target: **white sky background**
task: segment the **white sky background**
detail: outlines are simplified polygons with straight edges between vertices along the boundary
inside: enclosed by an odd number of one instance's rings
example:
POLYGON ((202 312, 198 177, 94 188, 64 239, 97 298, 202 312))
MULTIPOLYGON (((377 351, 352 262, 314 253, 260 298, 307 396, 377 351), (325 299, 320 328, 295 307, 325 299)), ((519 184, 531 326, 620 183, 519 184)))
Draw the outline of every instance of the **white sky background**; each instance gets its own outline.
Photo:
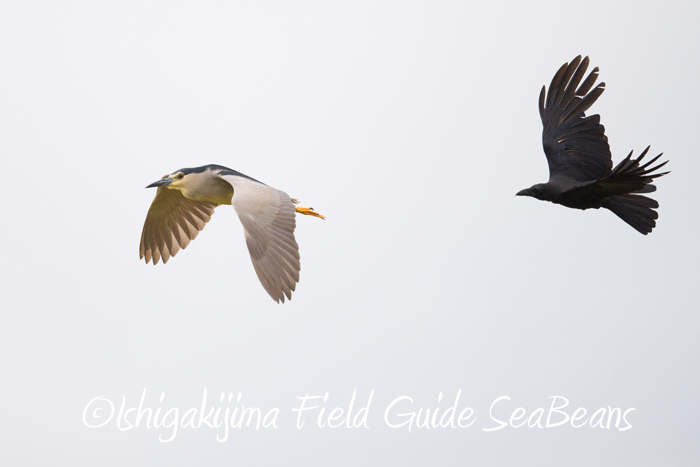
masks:
POLYGON ((0 8, 0 145, 3 184, 0 343, 0 458, 8 465, 303 465, 456 464, 467 460, 479 465, 698 465, 699 261, 696 177, 700 169, 695 135, 700 127, 698 11, 688 2, 345 2, 85 2, 4 2, 0 8), (536 98, 563 62, 588 54, 608 88, 591 110, 601 114, 616 163, 632 149, 664 152, 673 173, 657 181, 660 219, 654 233, 643 237, 607 210, 579 212, 514 194, 548 178, 536 98), (210 163, 225 165, 291 194, 329 217, 325 222, 305 216, 296 221, 302 261, 301 280, 291 302, 278 306, 266 295, 253 270, 234 209, 222 205, 198 239, 166 265, 148 266, 138 259, 139 233, 155 191, 143 188, 168 172, 210 163), (242 404, 280 408, 279 430, 241 430, 219 444, 214 429, 181 429, 173 443, 156 440, 166 430, 87 429, 80 418, 87 401, 100 395, 135 406, 145 387, 149 407, 199 407, 204 386, 214 400, 223 391, 243 394, 242 404), (551 395, 569 398, 569 408, 632 407, 632 430, 507 428, 487 434, 489 404, 502 394, 512 397, 497 412, 505 420, 516 407, 548 409, 551 395), (469 429, 390 429, 383 422, 384 407, 397 396, 410 395, 418 407, 448 407, 462 389, 461 407, 474 407, 477 421, 469 429), (368 429, 318 429, 312 416, 301 431, 294 427, 295 396, 330 394, 329 407, 346 406, 355 387, 361 402, 375 389, 368 429))

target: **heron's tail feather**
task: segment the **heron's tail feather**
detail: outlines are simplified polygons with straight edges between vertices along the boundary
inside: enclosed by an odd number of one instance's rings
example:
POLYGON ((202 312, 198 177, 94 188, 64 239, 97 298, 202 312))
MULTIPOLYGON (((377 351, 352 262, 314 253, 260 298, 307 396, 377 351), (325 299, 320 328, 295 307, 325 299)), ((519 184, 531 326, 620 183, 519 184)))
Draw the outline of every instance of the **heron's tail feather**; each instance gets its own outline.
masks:
POLYGON ((632 194, 607 197, 603 201, 602 206, 610 210, 620 218, 641 233, 645 235, 651 232, 656 225, 656 220, 659 214, 653 210, 659 207, 658 202, 650 198, 644 196, 632 194))

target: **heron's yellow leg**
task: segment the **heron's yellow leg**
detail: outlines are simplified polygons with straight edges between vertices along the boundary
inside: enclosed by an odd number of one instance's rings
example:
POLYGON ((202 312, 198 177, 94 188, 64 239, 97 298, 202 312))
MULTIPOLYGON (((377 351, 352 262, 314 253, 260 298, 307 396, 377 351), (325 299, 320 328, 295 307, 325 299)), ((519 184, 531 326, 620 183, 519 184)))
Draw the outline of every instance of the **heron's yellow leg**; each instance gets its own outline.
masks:
POLYGON ((325 217, 317 212, 313 211, 313 208, 295 207, 296 211, 302 214, 320 218, 325 220, 325 217))

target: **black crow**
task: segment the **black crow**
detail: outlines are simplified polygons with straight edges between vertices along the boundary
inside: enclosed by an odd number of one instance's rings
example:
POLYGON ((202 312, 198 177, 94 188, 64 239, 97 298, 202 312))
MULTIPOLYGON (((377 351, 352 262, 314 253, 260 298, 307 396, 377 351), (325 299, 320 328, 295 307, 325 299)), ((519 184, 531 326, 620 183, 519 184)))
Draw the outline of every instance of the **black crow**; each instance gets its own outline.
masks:
POLYGON ((585 113, 605 90, 605 83, 601 83, 591 90, 598 76, 598 67, 594 68, 580 86, 581 81, 589 65, 589 59, 578 56, 570 64, 565 63, 553 78, 545 98, 545 85, 541 90, 539 101, 539 110, 543 126, 543 147, 549 166, 550 177, 548 183, 538 184, 518 192, 518 196, 529 196, 578 209, 607 208, 642 234, 649 234, 656 225, 658 202, 639 193, 652 193, 657 189, 651 182, 656 178, 668 173, 653 173, 669 161, 650 167, 662 154, 641 165, 642 160, 648 151, 648 146, 637 159, 631 159, 632 152, 613 169, 610 148, 598 115, 585 116, 585 113))

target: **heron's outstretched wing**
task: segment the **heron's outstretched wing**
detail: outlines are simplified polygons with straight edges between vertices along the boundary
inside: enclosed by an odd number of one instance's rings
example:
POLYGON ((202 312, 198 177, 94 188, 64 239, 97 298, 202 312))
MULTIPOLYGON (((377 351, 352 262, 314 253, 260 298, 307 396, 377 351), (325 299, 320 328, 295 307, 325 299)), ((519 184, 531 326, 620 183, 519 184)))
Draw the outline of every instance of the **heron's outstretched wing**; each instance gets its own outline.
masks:
POLYGON ((270 296, 277 302, 291 299, 291 294, 299 280, 300 262, 298 247, 294 237, 295 223, 295 207, 290 197, 285 193, 246 177, 222 174, 221 177, 233 186, 234 191, 232 203, 243 225, 246 241, 255 270, 261 283, 270 296))
POLYGON ((167 263, 170 257, 175 256, 180 249, 184 249, 199 233, 210 219, 217 204, 208 202, 190 200, 184 197, 179 190, 159 187, 148 213, 143 229, 140 246, 140 258, 146 258, 147 264, 152 258, 154 266, 162 258, 163 263, 167 263))
POLYGON ((590 91, 598 76, 598 67, 594 68, 580 86, 581 81, 588 67, 589 59, 578 56, 569 64, 565 63, 555 75, 545 96, 544 85, 539 98, 539 110, 543 126, 543 146, 548 162, 550 173, 550 180, 559 177, 567 177, 581 182, 596 180, 610 172, 612 165, 610 150, 599 115, 585 116, 584 112, 588 110, 605 89, 605 83, 601 83, 590 91))

